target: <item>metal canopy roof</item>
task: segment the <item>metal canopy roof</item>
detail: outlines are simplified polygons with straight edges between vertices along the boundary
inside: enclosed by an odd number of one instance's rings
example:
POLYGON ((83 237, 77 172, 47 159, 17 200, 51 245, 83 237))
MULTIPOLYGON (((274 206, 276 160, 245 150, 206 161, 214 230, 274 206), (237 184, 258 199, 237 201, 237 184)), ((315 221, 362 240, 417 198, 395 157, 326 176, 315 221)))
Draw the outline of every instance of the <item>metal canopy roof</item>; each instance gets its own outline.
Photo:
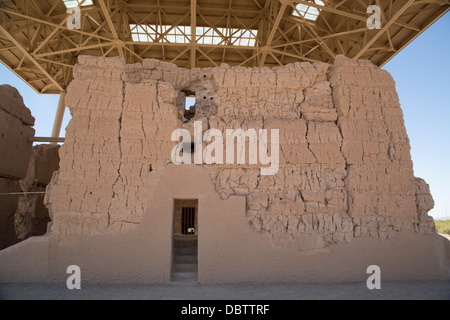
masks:
POLYGON ((139 62, 146 58, 154 58, 171 62, 186 68, 217 66, 222 63, 245 66, 276 66, 298 61, 320 61, 332 63, 336 55, 343 54, 349 57, 369 59, 380 67, 450 9, 449 0, 311 0, 307 1, 277 0, 47 0, 0 0, 0 60, 39 93, 58 94, 66 89, 72 78, 72 69, 79 55, 110 56, 123 56, 128 63, 139 62), (374 3, 381 8, 381 28, 369 30, 366 25, 368 17, 367 8, 374 3), (74 29, 66 22, 76 22, 74 13, 66 11, 77 3, 81 4, 80 29, 74 29))

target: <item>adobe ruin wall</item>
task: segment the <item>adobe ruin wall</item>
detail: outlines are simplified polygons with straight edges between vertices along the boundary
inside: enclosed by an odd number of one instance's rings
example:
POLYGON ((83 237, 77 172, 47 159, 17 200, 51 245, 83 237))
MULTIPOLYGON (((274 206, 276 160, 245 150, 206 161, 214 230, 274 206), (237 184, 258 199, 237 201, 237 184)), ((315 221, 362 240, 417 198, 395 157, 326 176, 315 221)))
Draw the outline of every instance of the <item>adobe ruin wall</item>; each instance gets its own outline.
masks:
POLYGON ((172 163, 171 152, 177 142, 171 141, 173 131, 183 127, 193 132, 193 121, 202 121, 203 131, 214 127, 222 132, 229 128, 279 129, 279 168, 277 174, 264 176, 254 165, 201 164, 208 173, 218 195, 224 200, 232 196, 246 197, 245 219, 254 232, 265 233, 276 246, 308 250, 321 249, 338 242, 350 242, 353 238, 367 235, 381 240, 394 238, 401 229, 427 234, 434 232, 434 222, 427 214, 434 204, 426 182, 414 177, 409 142, 394 82, 389 74, 366 61, 354 61, 339 55, 333 65, 302 62, 274 68, 254 68, 222 66, 211 68, 187 70, 165 62, 150 59, 129 66, 120 58, 103 58, 80 56, 66 98, 66 103, 71 111, 72 119, 66 130, 66 140, 60 151, 60 168, 47 189, 46 201, 52 220, 52 236, 60 242, 80 236, 130 232, 139 225, 152 204, 149 200, 160 180, 163 169, 172 163), (183 117, 185 97, 192 93, 196 95, 195 117, 188 121, 183 117))
POLYGON ((58 169, 59 158, 58 153, 59 145, 33 145, 35 119, 32 115, 30 110, 25 106, 23 99, 17 89, 9 85, 0 85, 0 250, 6 248, 32 236, 42 235, 46 233, 49 220, 48 211, 43 202, 45 189, 52 177, 53 172, 58 169))

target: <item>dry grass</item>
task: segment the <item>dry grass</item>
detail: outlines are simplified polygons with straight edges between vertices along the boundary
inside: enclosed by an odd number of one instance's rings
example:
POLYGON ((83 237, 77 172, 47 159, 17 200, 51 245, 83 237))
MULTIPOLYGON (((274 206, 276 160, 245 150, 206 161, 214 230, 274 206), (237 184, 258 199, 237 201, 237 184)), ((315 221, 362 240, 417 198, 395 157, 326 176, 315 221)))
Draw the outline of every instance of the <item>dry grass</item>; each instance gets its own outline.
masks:
POLYGON ((446 234, 450 235, 450 219, 448 220, 435 220, 435 224, 437 232, 441 233, 442 234, 446 234))

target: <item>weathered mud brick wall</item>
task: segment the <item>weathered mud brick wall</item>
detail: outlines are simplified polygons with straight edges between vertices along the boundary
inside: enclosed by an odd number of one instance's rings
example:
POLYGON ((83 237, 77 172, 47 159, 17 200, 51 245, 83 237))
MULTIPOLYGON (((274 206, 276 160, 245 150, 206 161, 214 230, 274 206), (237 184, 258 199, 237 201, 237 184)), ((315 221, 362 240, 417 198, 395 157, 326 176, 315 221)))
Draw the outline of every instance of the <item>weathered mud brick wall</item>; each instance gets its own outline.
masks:
POLYGON ((428 233, 434 228, 433 219, 426 214, 434 205, 427 184, 421 179, 414 178, 411 158, 409 141, 404 124, 403 116, 393 79, 386 71, 379 69, 364 60, 358 62, 342 58, 337 60, 331 70, 330 77, 335 105, 338 115, 338 125, 343 139, 341 151, 346 161, 347 176, 345 182, 349 203, 348 213, 352 218, 355 237, 366 234, 383 239, 390 238, 400 229, 405 229, 428 233))
POLYGON ((8 195, 11 193, 16 193, 22 191, 18 181, 26 176, 29 159, 32 153, 32 143, 28 139, 35 136, 33 127, 35 119, 32 116, 30 110, 24 105, 23 100, 19 92, 14 88, 8 85, 0 85, 0 193, 5 194, 0 196, 0 249, 12 245, 18 241, 14 226, 14 218, 17 207, 18 199, 18 195, 8 195))
POLYGON ((53 173, 59 169, 59 157, 58 153, 60 146, 51 144, 41 144, 33 147, 31 156, 29 160, 26 177, 20 180, 19 183, 21 190, 24 194, 20 195, 18 200, 17 207, 14 218, 15 231, 18 239, 23 240, 31 236, 38 236, 46 233, 48 224, 50 221, 48 210, 44 204, 44 195, 46 187, 52 179, 53 173))
POLYGON ((45 188, 51 180, 53 172, 59 169, 58 145, 33 145, 30 138, 34 137, 35 132, 33 127, 35 120, 30 111, 24 104, 23 99, 17 89, 8 85, 0 85, 0 194, 0 242, 0 249, 10 246, 31 236, 42 235, 46 233, 49 220, 48 211, 43 202, 44 195, 35 192, 45 193, 45 188), (33 194, 19 194, 23 192, 34 192, 33 194))
POLYGON ((333 106, 330 84, 327 79, 328 64, 298 63, 273 69, 265 68, 220 68, 215 71, 215 78, 218 88, 217 93, 218 115, 209 119, 211 126, 222 128, 259 128, 279 130, 280 165, 278 173, 273 176, 261 176, 259 169, 236 166, 232 168, 225 168, 221 166, 211 169, 216 188, 223 199, 231 195, 247 196, 246 215, 251 227, 259 232, 266 232, 277 244, 302 249, 315 249, 324 247, 326 243, 351 238, 351 230, 347 230, 345 225, 346 197, 343 180, 346 176, 345 161, 340 152, 341 136, 336 124, 337 114, 333 106))
POLYGON ((0 119, 1 123, 0 130, 0 148, 1 152, 0 165, 0 172, 3 177, 7 177, 15 179, 25 178, 28 166, 28 162, 32 152, 32 142, 28 139, 35 136, 33 127, 35 120, 30 111, 24 104, 23 99, 17 89, 8 85, 0 85, 0 119))
POLYGON ((125 65, 121 59, 99 59, 80 56, 79 62, 74 71, 75 80, 71 84, 65 101, 70 108, 73 117, 66 130, 66 140, 60 152, 60 172, 56 174, 50 187, 46 201, 52 204, 49 206, 53 221, 52 231, 56 235, 67 235, 98 234, 108 231, 123 231, 139 223, 143 213, 148 206, 148 199, 156 180, 157 169, 165 163, 161 155, 170 153, 170 133, 177 127, 177 114, 175 104, 177 96, 169 84, 150 80, 137 83, 124 83, 125 65))
POLYGON ((354 61, 338 55, 334 66, 322 63, 297 63, 275 68, 248 68, 223 65, 213 68, 187 70, 156 60, 146 60, 136 65, 127 65, 119 58, 98 58, 81 56, 74 70, 75 78, 69 87, 66 100, 73 117, 67 129, 65 145, 60 149, 61 167, 47 190, 47 203, 53 215, 53 234, 62 239, 72 236, 128 231, 139 224, 150 205, 149 201, 161 169, 171 162, 171 152, 176 143, 171 141, 171 134, 177 128, 185 128, 193 132, 193 121, 202 121, 204 131, 212 127, 224 133, 226 129, 279 129, 279 146, 280 154, 278 173, 272 176, 261 176, 259 168, 249 165, 201 165, 208 171, 217 192, 223 200, 235 195, 247 198, 245 214, 250 228, 267 234, 276 245, 304 250, 320 249, 332 243, 351 241, 353 237, 367 235, 382 239, 393 238, 398 230, 406 229, 418 232, 432 232, 432 219, 426 215, 434 204, 424 180, 414 178, 408 140, 394 83, 389 74, 365 61, 354 61), (184 116, 184 100, 191 93, 196 95, 195 116, 188 121, 184 116))

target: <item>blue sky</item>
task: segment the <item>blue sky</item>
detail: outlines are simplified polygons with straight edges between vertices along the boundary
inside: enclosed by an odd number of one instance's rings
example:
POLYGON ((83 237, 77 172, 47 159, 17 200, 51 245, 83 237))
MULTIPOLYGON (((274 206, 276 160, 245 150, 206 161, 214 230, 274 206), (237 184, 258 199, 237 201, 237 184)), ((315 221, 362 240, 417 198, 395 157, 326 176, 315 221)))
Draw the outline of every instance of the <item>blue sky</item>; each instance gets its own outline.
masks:
MULTIPOLYGON (((450 65, 448 61, 450 57, 450 13, 447 13, 383 67, 393 76, 404 114, 406 128, 410 139, 412 156, 415 176, 425 179, 430 186, 431 192, 435 201, 435 208, 428 213, 435 218, 441 218, 450 216, 450 147, 450 101, 449 97, 450 89, 450 65)), ((36 136, 50 137, 59 97, 58 95, 39 95, 19 78, 9 71, 4 65, 0 64, 0 84, 9 84, 17 88, 23 97, 25 104, 31 111, 36 120, 35 128, 36 136)), ((61 135, 65 135, 65 129, 70 119, 69 109, 66 109, 61 135)))
POLYGON ((436 218, 450 216, 450 95, 450 13, 447 13, 391 60, 382 68, 391 73, 396 83, 396 87, 404 114, 405 124, 410 141, 415 176, 422 178, 428 183, 435 202, 435 207, 429 214, 436 218))

